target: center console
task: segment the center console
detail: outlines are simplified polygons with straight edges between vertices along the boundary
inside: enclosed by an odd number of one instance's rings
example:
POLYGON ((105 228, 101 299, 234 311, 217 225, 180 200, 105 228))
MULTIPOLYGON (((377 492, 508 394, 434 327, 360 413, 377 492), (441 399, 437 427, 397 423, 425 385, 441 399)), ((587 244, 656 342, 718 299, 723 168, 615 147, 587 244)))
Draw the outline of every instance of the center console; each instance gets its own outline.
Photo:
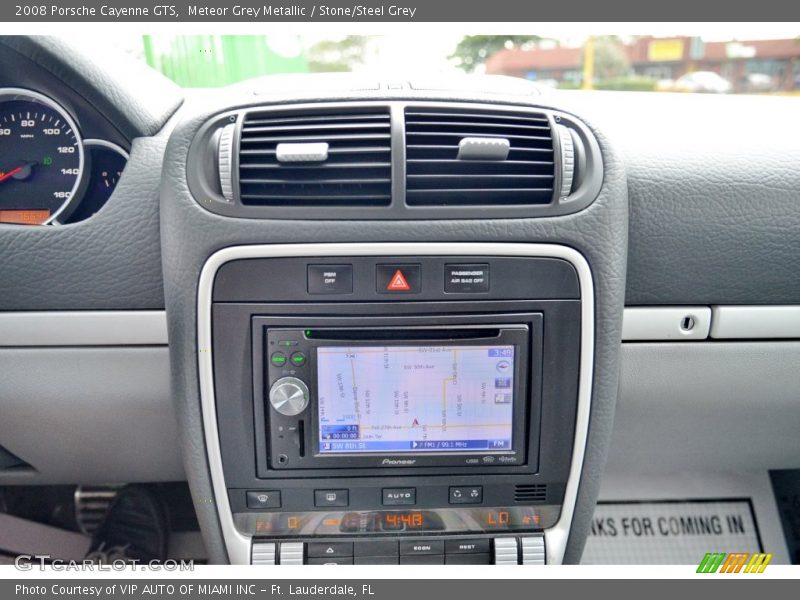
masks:
POLYGON ((559 103, 569 98, 529 94, 487 78, 485 89, 431 90, 413 82, 342 89, 319 79, 324 93, 286 87, 249 95, 236 90, 196 96, 169 137, 162 180, 161 241, 173 387, 187 477, 211 562, 241 564, 554 564, 578 562, 590 525, 614 415, 627 250, 626 177, 607 140, 559 103))
POLYGON ((513 564, 544 563, 550 554, 560 556, 576 494, 574 474, 580 472, 589 410, 588 388, 592 362, 592 282, 587 264, 578 252, 552 244, 344 244, 248 246, 225 249, 212 256, 201 273, 199 323, 201 355, 201 384, 207 444, 227 544, 245 561, 260 564, 513 564))

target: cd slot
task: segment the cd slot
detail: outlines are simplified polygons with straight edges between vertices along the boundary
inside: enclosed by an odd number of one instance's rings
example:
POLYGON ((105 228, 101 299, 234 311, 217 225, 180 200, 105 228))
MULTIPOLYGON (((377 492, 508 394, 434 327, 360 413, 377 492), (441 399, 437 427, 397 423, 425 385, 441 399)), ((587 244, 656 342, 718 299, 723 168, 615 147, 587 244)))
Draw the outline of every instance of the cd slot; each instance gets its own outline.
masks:
POLYGON ((415 328, 361 329, 309 329, 305 331, 306 339, 325 341, 368 341, 372 342, 383 341, 426 341, 430 340, 441 341, 491 339, 498 338, 501 332, 499 328, 468 328, 415 328))

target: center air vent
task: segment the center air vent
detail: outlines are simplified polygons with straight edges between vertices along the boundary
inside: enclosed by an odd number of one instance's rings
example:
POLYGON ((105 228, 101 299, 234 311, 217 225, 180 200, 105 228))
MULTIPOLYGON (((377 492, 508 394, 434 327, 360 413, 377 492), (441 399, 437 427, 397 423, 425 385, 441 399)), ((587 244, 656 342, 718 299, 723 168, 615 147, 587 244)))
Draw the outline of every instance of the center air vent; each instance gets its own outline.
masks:
POLYGON ((385 206, 391 203, 391 135, 389 109, 379 107, 355 111, 341 110, 282 112, 269 111, 251 112, 246 115, 242 126, 239 156, 239 176, 240 200, 243 205, 282 206, 385 206))
POLYGON ((406 186, 407 204, 413 206, 526 205, 546 205, 554 200, 555 171, 553 135, 550 120, 544 113, 479 110, 439 110, 435 108, 407 108, 405 114, 406 124, 407 176, 406 186))

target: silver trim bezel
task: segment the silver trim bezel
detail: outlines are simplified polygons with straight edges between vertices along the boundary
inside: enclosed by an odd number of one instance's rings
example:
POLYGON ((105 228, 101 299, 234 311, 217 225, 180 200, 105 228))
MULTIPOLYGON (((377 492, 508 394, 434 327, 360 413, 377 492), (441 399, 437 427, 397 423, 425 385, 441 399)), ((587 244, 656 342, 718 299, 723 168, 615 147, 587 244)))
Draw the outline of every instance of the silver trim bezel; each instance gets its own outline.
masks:
POLYGON ((711 330, 712 316, 712 309, 707 306, 691 306, 659 307, 626 307, 623 312, 622 333, 622 341, 695 341, 708 339, 711 330), (683 328, 682 321, 688 318, 692 319, 693 325, 689 330, 683 328))
POLYGON ((800 338, 800 306, 763 305, 755 306, 711 306, 711 318, 710 337, 714 339, 793 339, 800 338))
POLYGON ((130 157, 129 153, 122 147, 112 142, 103 139, 95 138, 89 138, 83 140, 84 147, 89 146, 99 146, 113 151, 119 154, 128 161, 130 157))
POLYGON ((583 465, 590 418, 594 359, 594 291, 591 269, 582 254, 572 248, 555 244, 493 243, 399 243, 353 243, 254 245, 229 247, 218 251, 208 258, 201 271, 197 295, 197 353, 201 408, 206 449, 214 498, 229 562, 233 564, 250 564, 251 536, 242 535, 235 527, 224 478, 214 392, 212 344, 212 315, 213 285, 217 271, 224 264, 233 260, 258 258, 362 256, 427 256, 431 255, 466 256, 512 256, 556 258, 568 261, 577 271, 581 295, 581 333, 578 399, 573 450, 561 514, 557 523, 544 532, 548 564, 562 564, 575 507, 583 465))
POLYGON ((72 347, 95 346, 166 346, 168 342, 166 313, 162 311, 66 311, 0 312, 0 347, 72 347))

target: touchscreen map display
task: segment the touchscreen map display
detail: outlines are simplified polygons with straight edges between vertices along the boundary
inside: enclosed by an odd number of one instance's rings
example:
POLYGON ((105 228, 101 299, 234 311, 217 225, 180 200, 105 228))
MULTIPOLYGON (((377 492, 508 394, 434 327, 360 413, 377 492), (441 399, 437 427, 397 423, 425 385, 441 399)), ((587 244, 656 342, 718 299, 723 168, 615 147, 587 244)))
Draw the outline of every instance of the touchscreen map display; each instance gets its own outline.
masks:
POLYGON ((319 447, 321 454, 382 453, 508 452, 512 449, 515 346, 511 345, 463 345, 459 346, 379 346, 346 347, 326 346, 317 349, 319 447))

